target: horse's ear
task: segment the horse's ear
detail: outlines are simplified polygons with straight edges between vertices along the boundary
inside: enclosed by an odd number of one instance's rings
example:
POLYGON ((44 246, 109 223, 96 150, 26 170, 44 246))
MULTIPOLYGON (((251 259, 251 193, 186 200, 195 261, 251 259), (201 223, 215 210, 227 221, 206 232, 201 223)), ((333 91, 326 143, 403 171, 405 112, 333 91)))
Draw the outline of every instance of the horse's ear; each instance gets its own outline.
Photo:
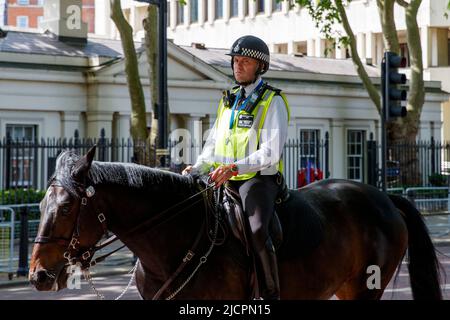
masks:
POLYGON ((85 155, 78 160, 75 164, 72 170, 71 175, 74 179, 79 180, 81 181, 87 174, 90 168, 95 155, 96 148, 95 144, 92 148, 90 148, 86 155, 85 155))

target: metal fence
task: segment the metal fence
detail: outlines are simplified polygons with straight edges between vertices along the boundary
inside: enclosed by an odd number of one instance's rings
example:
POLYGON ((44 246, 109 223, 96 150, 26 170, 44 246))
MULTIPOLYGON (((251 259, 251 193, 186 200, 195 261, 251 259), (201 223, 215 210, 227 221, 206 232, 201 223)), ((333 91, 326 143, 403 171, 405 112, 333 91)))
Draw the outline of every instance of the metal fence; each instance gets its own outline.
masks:
MULTIPOLYGON (((100 139, 79 139, 77 131, 72 139, 45 139, 30 141, 3 138, 0 142, 0 168, 2 168, 0 175, 0 204, 13 203, 21 203, 20 199, 25 199, 21 202, 28 203, 42 195, 33 190, 46 190, 47 182, 55 170, 57 156, 66 149, 71 149, 81 154, 85 154, 90 147, 97 145, 96 160, 100 161, 123 162, 137 162, 134 156, 134 148, 138 146, 147 153, 150 148, 146 141, 133 143, 132 139, 106 139, 103 130, 100 139)), ((289 188, 298 188, 316 180, 330 177, 329 164, 329 138, 327 132, 324 140, 313 143, 296 140, 288 140, 283 150, 284 172, 289 188)), ((182 142, 171 141, 169 145, 171 157, 171 170, 175 172, 181 172, 185 165, 195 162, 202 149, 202 144, 192 144, 188 145, 182 142)))
MULTIPOLYGON (((83 155, 93 144, 97 145, 96 160, 116 162, 135 162, 134 151, 135 145, 131 139, 106 139, 103 132, 99 139, 79 139, 77 131, 73 139, 49 139, 37 141, 12 140, 7 138, 0 139, 0 272, 14 273, 17 269, 23 271, 30 254, 32 242, 36 235, 39 222, 39 210, 37 205, 44 195, 48 180, 55 170, 57 156, 66 149, 71 149, 83 155)), ((400 194, 414 201, 421 212, 427 215, 443 215, 442 223, 434 225, 441 234, 448 234, 450 227, 450 198, 447 179, 450 172, 450 145, 432 140, 428 142, 419 142, 415 144, 400 144, 388 147, 389 153, 387 176, 388 174, 389 192, 400 194), (404 176, 412 168, 414 176, 418 178, 412 186, 405 183, 404 176), (403 165, 411 158, 415 158, 415 165, 407 168, 403 165), (446 186, 442 188, 436 187, 440 182, 446 186)), ((284 176, 289 187, 295 189, 314 181, 332 176, 330 165, 329 136, 326 132, 324 140, 305 141, 297 140, 288 140, 283 151, 284 176)), ((185 145, 179 141, 170 143, 169 147, 172 159, 171 171, 180 172, 186 164, 194 162, 202 149, 201 145, 185 145)), ((380 144, 372 139, 367 142, 362 162, 365 166, 367 182, 376 185, 379 181, 380 165, 380 144)), ((143 150, 150 149, 145 141, 137 144, 143 150)))
POLYGON ((411 187, 409 188, 395 188, 387 189, 387 192, 403 196, 410 200, 426 219, 429 230, 432 235, 436 237, 441 237, 450 234, 450 187, 411 187))
MULTIPOLYGON (((413 143, 403 143, 391 144, 387 146, 387 158, 386 177, 388 188, 400 188, 428 186, 440 187, 449 185, 450 169, 450 142, 443 142, 437 141, 432 137, 430 141, 420 141, 413 143)), ((367 153, 368 159, 368 169, 369 183, 379 186, 381 178, 381 144, 373 140, 369 140, 367 153)))

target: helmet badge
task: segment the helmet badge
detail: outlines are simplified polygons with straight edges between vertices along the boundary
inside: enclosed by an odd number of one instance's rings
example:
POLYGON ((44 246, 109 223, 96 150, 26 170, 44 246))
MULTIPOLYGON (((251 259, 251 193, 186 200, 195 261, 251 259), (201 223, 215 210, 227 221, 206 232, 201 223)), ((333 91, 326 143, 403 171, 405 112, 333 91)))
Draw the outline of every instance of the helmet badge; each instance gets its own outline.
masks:
POLYGON ((240 39, 236 45, 233 50, 234 52, 238 52, 240 49, 240 45, 242 41, 242 39, 240 39))

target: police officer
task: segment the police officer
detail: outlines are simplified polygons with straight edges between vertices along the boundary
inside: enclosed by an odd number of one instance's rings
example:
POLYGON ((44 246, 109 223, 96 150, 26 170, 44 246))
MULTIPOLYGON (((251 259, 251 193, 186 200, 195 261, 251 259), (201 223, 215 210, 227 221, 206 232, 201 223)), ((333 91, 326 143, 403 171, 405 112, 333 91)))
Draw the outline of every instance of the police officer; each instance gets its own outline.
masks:
POLYGON ((282 170, 281 154, 286 140, 289 117, 289 106, 284 94, 279 90, 270 86, 262 80, 261 76, 269 69, 270 55, 267 45, 260 39, 254 36, 247 35, 236 40, 228 54, 231 58, 231 65, 237 86, 230 91, 225 91, 219 104, 216 121, 207 139, 202 152, 194 166, 187 166, 182 174, 188 174, 195 170, 200 173, 205 173, 214 168, 209 174, 217 187, 225 183, 239 191, 245 212, 248 217, 252 235, 252 243, 255 256, 260 292, 262 299, 279 299, 279 286, 277 260, 274 247, 268 231, 269 223, 273 215, 276 197, 280 189, 279 180, 282 170))

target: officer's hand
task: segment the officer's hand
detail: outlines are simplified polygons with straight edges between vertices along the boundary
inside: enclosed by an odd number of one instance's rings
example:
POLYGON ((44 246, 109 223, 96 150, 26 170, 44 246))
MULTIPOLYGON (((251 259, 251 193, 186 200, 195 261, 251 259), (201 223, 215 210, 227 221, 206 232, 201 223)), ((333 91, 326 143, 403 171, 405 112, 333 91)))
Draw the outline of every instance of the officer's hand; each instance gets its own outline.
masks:
POLYGON ((222 165, 213 171, 213 172, 209 173, 211 180, 215 182, 215 188, 218 188, 232 177, 236 175, 231 169, 233 165, 222 165))
POLYGON ((182 172, 182 175, 186 175, 190 174, 193 169, 193 166, 192 165, 188 165, 182 172))

